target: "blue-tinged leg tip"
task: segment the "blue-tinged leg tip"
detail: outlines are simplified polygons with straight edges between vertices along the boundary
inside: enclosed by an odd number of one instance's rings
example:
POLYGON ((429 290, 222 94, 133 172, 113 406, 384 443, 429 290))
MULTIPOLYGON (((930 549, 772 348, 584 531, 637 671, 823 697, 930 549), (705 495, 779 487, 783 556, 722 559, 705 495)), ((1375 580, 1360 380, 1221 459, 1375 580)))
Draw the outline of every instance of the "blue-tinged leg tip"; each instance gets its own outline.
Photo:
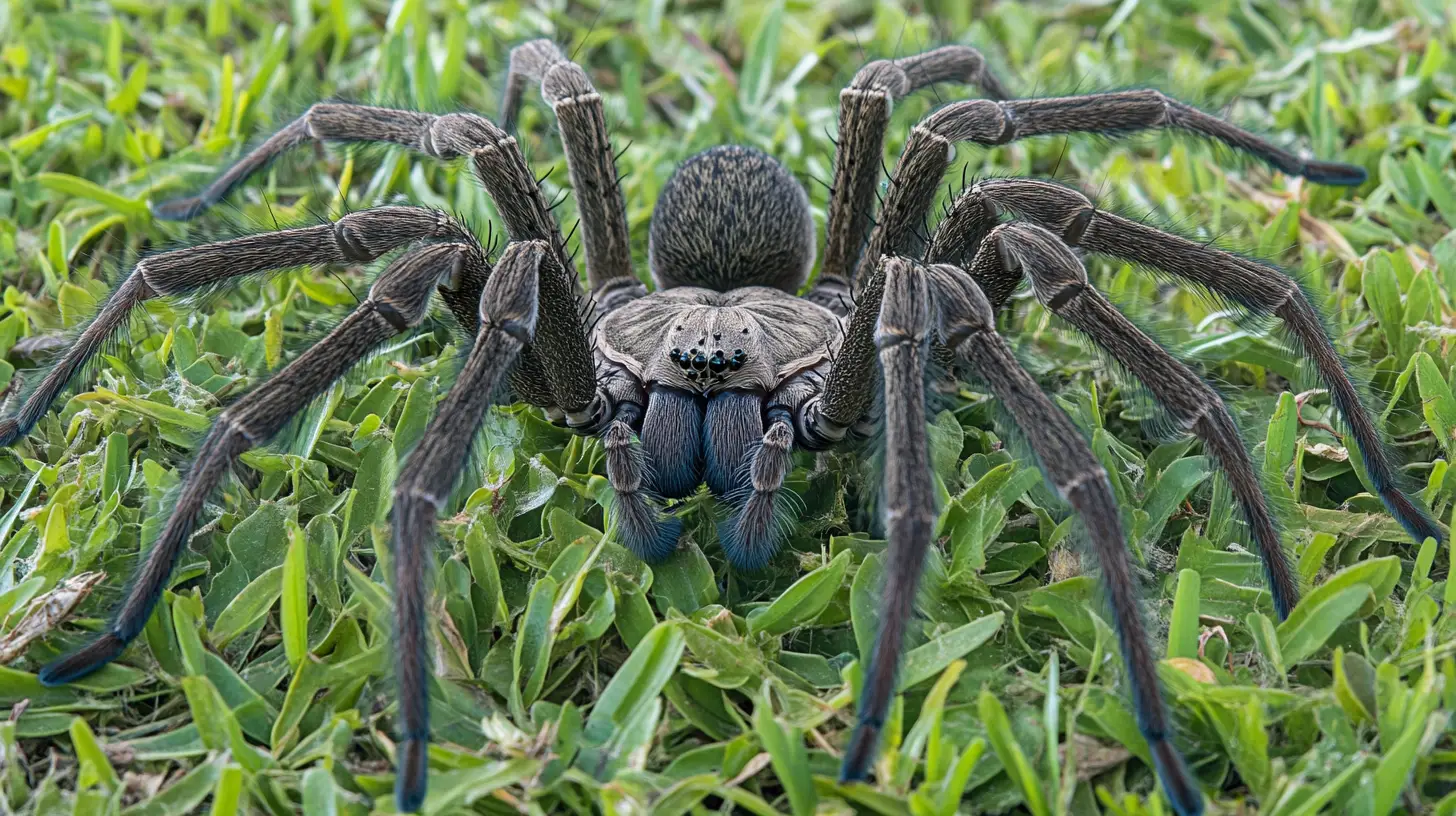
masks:
POLYGON ((1279 622, 1285 621, 1297 604, 1298 600, 1297 596, 1292 599, 1284 595, 1278 588, 1272 576, 1269 576, 1267 579, 1271 587, 1272 593, 1272 599, 1279 622))
POLYGON ((1380 498, 1389 512, 1402 526, 1416 543, 1422 543, 1428 538, 1433 538, 1439 543, 1444 541, 1447 536, 1438 523, 1406 494, 1395 488, 1388 487, 1382 491, 1380 498))
POLYGON ((1176 748, 1166 739, 1149 740, 1149 747, 1152 757, 1155 771, 1165 795, 1178 816, 1201 816, 1204 812, 1204 798, 1195 778, 1188 769, 1182 756, 1176 748))
POLYGON ((396 758, 397 771, 395 793, 397 810, 404 813, 415 813, 421 808, 426 797, 428 774, 428 740, 415 738, 401 740, 397 745, 396 758))
POLYGON ((782 547, 786 518, 781 493, 754 493, 744 504, 734 507, 730 517, 718 526, 719 540, 727 559, 735 568, 746 571, 756 571, 766 566, 782 547))
POLYGON ((1301 174, 1307 179, 1312 182, 1325 185, 1346 186, 1357 186, 1364 183, 1368 177, 1367 171, 1361 166, 1335 162, 1311 161, 1306 163, 1301 174))
POLYGON ((89 675, 116 659, 125 650, 126 642, 113 633, 108 632, 99 636, 87 645, 48 664, 40 670, 37 676, 38 681, 43 685, 49 687, 62 686, 89 675))
POLYGON ((735 513, 731 518, 718 524, 719 542, 725 556, 734 569, 744 572, 755 572, 763 569, 777 552, 779 543, 772 531, 744 530, 739 513, 735 513))
POLYGON ((841 767, 839 778, 840 783, 862 782, 867 779, 876 754, 880 733, 879 725, 869 722, 862 721, 857 726, 846 749, 841 767))

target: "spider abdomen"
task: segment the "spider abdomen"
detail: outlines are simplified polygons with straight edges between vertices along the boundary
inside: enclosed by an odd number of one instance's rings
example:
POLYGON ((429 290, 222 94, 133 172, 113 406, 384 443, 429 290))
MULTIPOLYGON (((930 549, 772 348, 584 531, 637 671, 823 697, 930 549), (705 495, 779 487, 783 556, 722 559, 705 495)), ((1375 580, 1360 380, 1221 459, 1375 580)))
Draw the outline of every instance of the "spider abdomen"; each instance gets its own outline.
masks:
POLYGON ((807 195, 794 177, 775 158, 751 148, 730 145, 710 148, 680 164, 662 190, 654 208, 649 237, 649 265, 658 290, 695 285, 719 291, 751 286, 768 286, 793 294, 803 287, 815 258, 815 232, 807 195))

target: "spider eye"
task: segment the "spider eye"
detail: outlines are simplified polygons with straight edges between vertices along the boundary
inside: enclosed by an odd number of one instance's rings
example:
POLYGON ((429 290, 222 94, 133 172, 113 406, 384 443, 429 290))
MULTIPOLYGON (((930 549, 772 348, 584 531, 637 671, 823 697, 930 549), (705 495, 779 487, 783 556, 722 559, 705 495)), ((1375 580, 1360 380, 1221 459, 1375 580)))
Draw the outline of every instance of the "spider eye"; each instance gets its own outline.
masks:
POLYGON ((714 355, 709 361, 709 367, 714 374, 719 374, 728 368, 728 363, 719 352, 714 355))
POLYGON ((708 358, 703 353, 699 352, 692 358, 691 363, 692 367, 700 371, 705 369, 708 364, 708 358))

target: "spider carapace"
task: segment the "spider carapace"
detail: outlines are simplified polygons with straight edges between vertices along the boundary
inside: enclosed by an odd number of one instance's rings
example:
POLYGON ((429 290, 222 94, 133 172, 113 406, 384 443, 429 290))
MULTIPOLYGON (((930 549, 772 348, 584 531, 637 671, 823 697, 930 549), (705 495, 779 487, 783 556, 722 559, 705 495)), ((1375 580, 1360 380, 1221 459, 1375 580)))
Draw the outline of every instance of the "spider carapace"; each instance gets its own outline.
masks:
POLYGON ((994 314, 1027 281, 1038 299, 1142 381, 1177 427, 1196 436, 1224 472, 1266 566, 1274 610, 1282 620, 1298 600, 1298 586, 1258 474, 1223 401, 1202 379, 1136 327, 1090 284, 1077 251, 1106 255, 1159 271, 1255 314, 1273 316, 1326 385, 1381 499, 1417 541, 1444 533, 1400 488, 1395 466, 1310 297, 1282 270, 1100 210, 1080 191, 1047 180, 992 178, 966 186, 928 233, 924 228, 960 141, 987 147, 1041 134, 1175 129, 1208 137, 1314 182, 1352 185, 1366 178, 1361 167, 1305 159, 1157 91, 1137 90, 1058 98, 1012 99, 975 49, 958 45, 864 66, 840 95, 839 128, 819 273, 809 286, 817 241, 805 191, 780 164, 754 149, 719 146, 680 165, 656 202, 649 234, 651 294, 632 266, 627 220, 602 102, 585 72, 544 39, 513 49, 500 123, 467 112, 442 115, 338 103, 319 104, 263 142, 196 195, 155 205, 158 218, 197 217, 285 151, 318 141, 394 143, 438 160, 466 159, 496 206, 511 241, 493 264, 476 236, 447 214, 407 205, 371 208, 325 223, 154 254, 140 259, 70 348, 0 426, 0 444, 24 436, 139 303, 214 289, 234 278, 305 265, 358 264, 390 256, 365 299, 324 338, 218 415, 185 475, 176 503, 105 631, 40 672, 44 684, 68 683, 117 658, 144 627, 209 496, 245 451, 268 441, 302 408, 383 342, 422 323, 435 293, 474 342, 459 375, 397 477, 392 514, 397 653, 396 794, 400 810, 417 810, 427 789, 429 726, 426 573, 435 526, 499 383, 579 433, 601 435, 620 540, 648 562, 662 559, 676 547, 682 527, 666 503, 706 486, 730 509, 718 532, 724 554, 736 567, 759 567, 776 552, 792 452, 861 443, 866 425, 883 426, 886 566, 879 634, 865 664, 858 725, 844 750, 843 780, 865 779, 896 687, 896 669, 936 516, 926 428, 925 377, 932 350, 995 397, 1053 488, 1079 517, 1100 571, 1125 662, 1125 684, 1163 789, 1178 814, 1201 813, 1204 794, 1173 743, 1111 483, 1080 431, 1040 389, 995 329, 994 314), (535 82, 555 113, 579 215, 588 304, 559 226, 511 132, 525 90, 535 82), (988 97, 943 105, 913 127, 876 209, 886 133, 894 101, 934 83, 972 83, 988 97))

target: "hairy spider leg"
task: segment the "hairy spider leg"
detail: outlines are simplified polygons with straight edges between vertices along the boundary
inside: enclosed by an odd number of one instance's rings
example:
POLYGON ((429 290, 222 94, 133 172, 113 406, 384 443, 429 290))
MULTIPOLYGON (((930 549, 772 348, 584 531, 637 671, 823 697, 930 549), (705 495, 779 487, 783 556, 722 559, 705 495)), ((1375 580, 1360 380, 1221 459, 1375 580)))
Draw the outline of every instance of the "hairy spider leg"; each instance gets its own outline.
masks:
POLYGON ((351 213, 332 223, 258 234, 149 255, 139 259, 76 339, 28 394, 16 412, 0 420, 0 446, 8 446, 31 431, 42 416, 95 355, 127 324, 133 311, 146 301, 162 297, 183 297, 233 283, 242 278, 309 265, 365 263, 420 240, 475 242, 469 231, 444 213, 419 207, 383 207, 351 213))
MULTIPOLYGON (((562 413, 570 426, 585 427, 597 422, 606 404, 596 388, 595 365, 577 306, 578 285, 557 226, 514 140, 485 119, 469 114, 428 115, 351 105, 318 105, 225 174, 192 201, 160 206, 163 215, 191 217, 271 160, 271 155, 310 139, 353 141, 387 141, 411 146, 437 158, 471 157, 476 173, 495 202, 513 240, 528 241, 538 270, 534 342, 510 358, 522 360, 511 379, 519 392, 533 397, 536 404, 562 413)), ((134 637, 146 620, 147 607, 129 606, 125 619, 81 654, 57 662, 49 674, 53 683, 87 673, 119 653, 125 641, 115 636, 120 633, 134 637)), ((408 741, 400 763, 405 781, 398 797, 402 806, 412 803, 415 792, 423 796, 423 744, 408 741)), ((460 285, 446 296, 447 305, 460 306, 465 288, 489 288, 485 275, 455 268, 451 280, 460 285)), ((165 547, 154 547, 147 563, 170 566, 186 533, 180 529, 165 547)), ((161 585, 155 569, 143 572, 144 586, 161 585)), ((459 319, 463 327, 478 322, 469 317, 459 319)), ((195 497, 187 507, 200 506, 201 497, 195 497)), ((413 717, 407 707, 402 717, 413 717)), ((289 266, 299 263, 296 254, 289 266)))
POLYGON ((1023 138, 1056 133, 1125 133, 1156 129, 1174 129, 1203 135, 1258 158, 1285 172, 1325 184, 1360 184, 1367 178, 1363 167, 1301 158, 1246 131, 1153 90, 1135 90, 1070 97, 995 101, 983 99, 952 103, 937 109, 914 127, 896 165, 887 196, 854 280, 862 278, 884 253, 921 255, 925 241, 918 231, 931 209, 959 141, 987 147, 1006 144, 1023 138))
POLYGON ((504 98, 500 115, 503 130, 513 131, 527 82, 538 82, 543 97, 557 118, 569 175, 579 213, 588 282, 594 296, 609 287, 626 286, 638 294, 646 293, 632 270, 628 223, 612 146, 609 139, 602 99, 581 67, 566 59, 552 41, 543 38, 523 44, 511 50, 504 98))
POLYGON ((396 803, 401 812, 415 812, 423 803, 427 787, 429 728, 429 684, 432 666, 429 660, 425 579, 430 566, 436 519, 467 460, 470 445, 462 442, 476 437, 500 380, 535 332, 538 310, 538 285, 543 267, 551 264, 550 247, 544 241, 508 245, 485 287, 480 304, 480 329, 464 367, 404 465, 395 487, 392 515, 394 542, 399 741, 396 752, 396 803))
POLYGON ((886 284, 875 335, 885 394, 885 522, 888 550, 879 629, 864 669, 858 724, 845 751, 840 779, 850 781, 866 779, 878 746, 880 734, 893 697, 906 628, 914 616, 913 605, 926 554, 933 536, 936 513, 926 426, 925 375, 931 325, 931 296, 924 270, 906 259, 888 258, 880 267, 886 284))
POLYGON ((1010 91, 990 69, 981 53, 970 46, 952 45, 905 58, 870 62, 860 69, 839 97, 838 131, 825 234, 825 253, 819 281, 820 287, 845 290, 860 260, 872 221, 876 192, 882 167, 885 139, 893 104, 904 96, 939 82, 973 83, 990 99, 1010 99, 1010 91))
MULTIPOLYGON (((1202 792, 1175 745, 1156 670, 1156 664, 1137 602, 1138 593, 1112 488, 1106 473, 1077 427, 1039 388, 1033 379, 1017 362, 1012 350, 994 330, 994 313, 988 300, 965 271, 947 264, 928 267, 939 312, 939 337, 996 396, 1036 455, 1047 480, 1081 518, 1101 569, 1103 586, 1117 632, 1140 732, 1144 736, 1164 792, 1179 816, 1196 816, 1204 811, 1202 792)), ((862 770, 846 763, 845 773, 862 770)))
POLYGON ((327 335, 293 362, 224 411, 213 424, 183 482, 179 495, 159 538, 152 544, 106 629, 85 646, 50 663, 37 676, 47 686, 61 685, 88 675, 116 658, 145 626, 192 531, 205 502, 243 452, 264 443, 284 427, 295 414, 384 341, 419 324, 428 310, 430 293, 459 264, 484 263, 483 250, 475 243, 454 242, 426 245, 407 252, 379 276, 366 299, 327 335))
POLYGON ((1242 509, 1264 565, 1275 611, 1281 621, 1287 618, 1299 599, 1298 579, 1285 551, 1276 518, 1270 510, 1259 472, 1243 444, 1233 420, 1218 393, 1133 324, 1088 282, 1086 271, 1071 249, 1048 230, 1030 223, 1014 222, 994 227, 968 270, 975 280, 1001 281, 1030 277, 1036 296, 1047 308, 1073 325, 1148 387, 1181 428, 1192 431, 1221 466, 1242 509))
POLYGON ((540 407, 561 411, 574 428, 598 422, 604 407, 596 391, 595 369, 577 306, 580 284, 557 223, 514 137, 483 117, 470 113, 431 114, 353 104, 318 103, 245 156, 196 195, 152 206, 158 218, 187 219, 200 214, 286 151, 309 142, 358 142, 398 144, 439 160, 468 159, 514 241, 544 240, 552 247, 557 264, 569 272, 564 276, 545 276, 541 280, 537 338, 522 352, 520 369, 512 376, 512 385, 525 399, 540 407))
MULTIPOLYGON (((932 262, 966 263, 1006 212, 1046 228, 1071 246, 1165 272, 1254 313, 1276 316, 1325 384, 1359 451, 1367 474, 1385 506, 1416 541, 1445 540, 1445 532, 1403 488, 1401 478, 1378 423, 1367 408, 1308 293, 1283 270, 1101 210, 1081 192, 1050 181, 1027 179, 986 179, 960 194, 936 230, 926 257, 932 262)), ((1018 277, 985 278, 988 296, 998 308, 1015 289, 1018 277)))
POLYGON ((805 406, 805 423, 807 435, 820 447, 826 447, 842 440, 853 426, 870 412, 876 392, 864 385, 876 367, 876 334, 885 284, 884 258, 865 281, 857 298, 835 362, 825 380, 821 397, 805 406))

